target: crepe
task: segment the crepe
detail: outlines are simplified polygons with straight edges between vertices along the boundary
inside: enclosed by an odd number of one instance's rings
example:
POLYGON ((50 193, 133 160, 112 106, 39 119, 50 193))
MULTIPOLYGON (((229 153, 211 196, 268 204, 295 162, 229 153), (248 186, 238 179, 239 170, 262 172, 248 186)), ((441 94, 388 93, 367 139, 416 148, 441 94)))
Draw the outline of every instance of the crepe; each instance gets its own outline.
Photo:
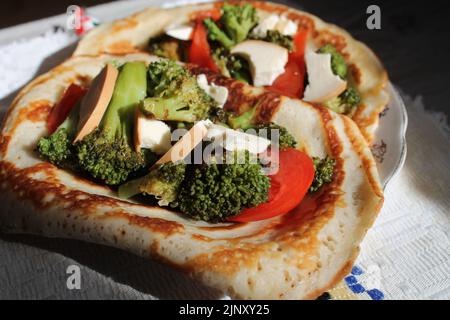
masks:
MULTIPOLYGON (((286 14, 288 18, 299 23, 299 25, 309 28, 314 46, 319 47, 327 43, 332 43, 344 56, 348 64, 354 86, 360 93, 362 101, 352 118, 356 123, 369 143, 373 143, 379 119, 379 115, 384 109, 388 102, 389 98, 386 87, 388 80, 387 74, 380 61, 368 47, 355 39, 344 30, 334 25, 326 23, 317 17, 305 12, 297 10, 281 5, 268 2, 250 2, 257 8, 258 14, 262 17, 271 13, 286 14)), ((82 39, 73 55, 93 55, 102 53, 120 54, 147 50, 149 39, 163 33, 165 28, 171 25, 188 22, 196 11, 210 9, 216 6, 222 6, 221 2, 202 4, 177 7, 170 9, 151 8, 121 20, 105 24, 95 29, 82 39)), ((245 3, 243 0, 238 3, 245 3)))
POLYGON ((327 154, 336 160, 334 180, 319 192, 305 198, 299 207, 283 216, 252 223, 230 223, 212 224, 191 220, 177 212, 119 199, 116 193, 109 188, 68 172, 40 159, 35 149, 38 139, 47 134, 46 119, 50 111, 70 83, 88 85, 107 62, 142 61, 150 62, 157 58, 143 54, 132 54, 124 56, 73 57, 54 69, 34 80, 20 92, 8 111, 0 137, 0 200, 2 207, 0 214, 0 231, 11 233, 27 233, 52 237, 76 239, 113 246, 147 258, 156 258, 187 272, 207 285, 223 291, 234 298, 251 299, 306 299, 315 298, 332 287, 348 273, 358 253, 359 244, 374 221, 383 203, 383 195, 374 160, 367 144, 357 127, 350 119, 323 108, 250 87, 240 82, 202 70, 194 66, 188 66, 193 73, 206 73, 208 80, 226 86, 231 92, 225 108, 229 110, 235 105, 241 105, 250 99, 265 101, 258 108, 258 118, 285 126, 299 142, 298 148, 312 156, 323 157, 327 154))

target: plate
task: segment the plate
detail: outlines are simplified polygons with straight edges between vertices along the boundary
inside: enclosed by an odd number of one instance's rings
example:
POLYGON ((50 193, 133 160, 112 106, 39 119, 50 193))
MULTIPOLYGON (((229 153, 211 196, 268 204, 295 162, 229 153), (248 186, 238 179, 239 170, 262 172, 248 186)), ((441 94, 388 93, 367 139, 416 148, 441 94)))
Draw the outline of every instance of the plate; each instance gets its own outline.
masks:
POLYGON ((407 150, 406 133, 408 119, 405 105, 399 93, 393 85, 389 82, 388 89, 390 97, 390 101, 380 116, 379 126, 376 133, 375 141, 371 148, 374 156, 376 160, 381 182, 385 190, 390 181, 399 173, 405 162, 407 150))

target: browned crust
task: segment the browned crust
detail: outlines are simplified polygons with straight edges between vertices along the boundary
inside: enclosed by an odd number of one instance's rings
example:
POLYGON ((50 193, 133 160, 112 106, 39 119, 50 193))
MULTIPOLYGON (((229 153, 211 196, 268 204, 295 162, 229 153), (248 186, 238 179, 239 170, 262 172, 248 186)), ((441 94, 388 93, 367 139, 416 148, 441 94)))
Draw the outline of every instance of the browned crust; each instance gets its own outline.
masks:
MULTIPOLYGON (((363 163, 364 171, 367 172, 371 171, 373 159, 369 158, 367 154, 363 153, 364 146, 358 138, 354 134, 355 131, 354 124, 349 118, 343 117, 345 126, 345 130, 352 144, 354 149, 358 154, 363 163)), ((377 196, 382 199, 383 197, 383 193, 379 186, 378 182, 373 175, 366 175, 372 188, 377 196)), ((382 204, 382 200, 380 206, 380 208, 382 204)), ((369 156, 372 157, 372 155, 369 156)))
POLYGON ((107 52, 113 54, 120 54, 135 53, 140 51, 136 48, 134 46, 131 42, 127 40, 122 40, 124 41, 113 42, 115 43, 111 44, 105 52, 107 52))
MULTIPOLYGON (((39 210, 44 210, 63 204, 66 211, 74 211, 81 210, 87 215, 95 214, 99 205, 106 206, 113 208, 120 207, 121 204, 127 203, 110 197, 92 194, 78 190, 68 188, 60 182, 56 174, 57 168, 49 163, 41 163, 25 169, 19 169, 9 162, 4 161, 0 161, 0 191, 4 192, 11 190, 15 192, 19 201, 30 201, 35 208, 39 210), (46 177, 45 181, 34 179, 32 176, 37 173, 43 173, 46 177), (54 200, 50 202, 45 201, 47 195, 54 194, 54 200)), ((183 225, 176 222, 156 218, 142 217, 131 215, 124 211, 116 210, 104 215, 104 219, 113 218, 126 218, 130 224, 146 228, 154 232, 160 233, 168 236, 183 230, 183 225)))

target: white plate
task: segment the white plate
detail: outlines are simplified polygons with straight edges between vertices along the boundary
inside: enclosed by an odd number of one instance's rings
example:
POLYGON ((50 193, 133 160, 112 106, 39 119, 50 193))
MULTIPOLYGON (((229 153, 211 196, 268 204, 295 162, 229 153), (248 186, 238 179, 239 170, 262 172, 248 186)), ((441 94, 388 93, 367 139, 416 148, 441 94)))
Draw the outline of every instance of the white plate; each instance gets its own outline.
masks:
POLYGON ((407 151, 406 136, 406 132, 408 120, 407 115, 406 108, 400 95, 393 85, 389 84, 388 88, 390 96, 390 101, 386 108, 380 115, 380 120, 376 135, 375 141, 372 147, 372 152, 377 162, 380 178, 385 189, 388 184, 400 171, 405 161, 407 151))

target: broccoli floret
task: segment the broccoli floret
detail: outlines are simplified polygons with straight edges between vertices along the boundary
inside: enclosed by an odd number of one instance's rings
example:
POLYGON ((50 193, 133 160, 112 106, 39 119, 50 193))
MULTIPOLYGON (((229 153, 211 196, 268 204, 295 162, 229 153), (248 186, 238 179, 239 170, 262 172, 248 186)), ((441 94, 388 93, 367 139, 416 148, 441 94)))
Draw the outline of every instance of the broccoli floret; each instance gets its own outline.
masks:
POLYGON ((240 42, 244 41, 248 36, 251 30, 258 22, 258 17, 255 8, 250 4, 246 4, 242 6, 236 5, 224 4, 222 8, 222 15, 220 21, 221 29, 213 20, 209 19, 204 20, 204 24, 208 30, 208 35, 211 40, 219 42, 224 47, 228 49, 240 42))
POLYGON ((211 120, 213 123, 220 124, 223 126, 228 127, 227 123, 228 121, 229 113, 227 112, 222 108, 215 108, 213 112, 210 113, 209 120, 211 120))
POLYGON ((252 28, 256 26, 258 22, 258 18, 256 10, 251 4, 245 4, 242 6, 238 5, 234 5, 224 4, 222 8, 223 13, 220 20, 227 35, 236 43, 238 43, 246 39, 248 35, 252 28))
POLYGON ((77 104, 69 114, 67 118, 57 129, 53 134, 48 137, 41 138, 38 142, 37 149, 41 157, 49 161, 57 166, 72 169, 74 169, 76 160, 72 143, 78 121, 79 115, 80 104, 77 104))
POLYGON ((318 50, 318 53, 326 53, 331 54, 331 65, 333 73, 343 79, 347 78, 347 66, 343 56, 339 53, 333 45, 329 44, 327 44, 318 50))
POLYGON ((166 97, 171 96, 179 90, 179 88, 188 75, 188 71, 180 65, 173 61, 169 60, 162 60, 151 63, 148 68, 148 95, 151 97, 166 97))
POLYGON ((251 128, 255 126, 256 106, 254 106, 254 107, 238 116, 232 115, 228 116, 228 125, 233 129, 241 129, 245 130, 251 128))
POLYGON ((227 63, 227 67, 232 78, 250 84, 252 84, 252 79, 250 71, 250 69, 248 61, 241 57, 236 55, 230 55, 227 63))
POLYGON ((322 159, 313 156, 313 160, 315 172, 314 179, 311 186, 309 190, 311 192, 315 192, 320 189, 323 184, 332 182, 334 172, 334 168, 336 161, 328 156, 322 159))
POLYGON ((212 56, 216 64, 219 68, 221 72, 224 76, 231 77, 237 80, 242 81, 246 83, 251 83, 251 76, 248 61, 241 57, 237 55, 231 55, 228 50, 227 50, 222 47, 217 47, 214 51, 212 56))
POLYGON ((195 78, 184 68, 172 61, 165 60, 151 63, 149 67, 149 79, 148 92, 150 97, 144 100, 142 106, 142 110, 145 114, 150 115, 159 120, 171 121, 194 122, 198 120, 206 119, 216 106, 215 101, 200 88, 195 78))
POLYGON ((280 32, 277 30, 268 30, 265 36, 261 37, 254 36, 252 37, 256 40, 260 40, 273 43, 278 45, 284 47, 290 51, 293 51, 293 39, 292 37, 288 35, 284 35, 280 32))
POLYGON ((221 164, 214 163, 199 165, 192 165, 190 170, 186 173, 187 177, 181 185, 175 205, 180 211, 195 219, 213 222, 217 222, 222 221, 229 217, 236 215, 246 208, 254 207, 267 201, 270 184, 269 177, 262 172, 262 168, 260 164, 250 161, 250 156, 246 151, 244 161, 235 162, 234 164, 225 163, 221 164))
POLYGON ((62 167, 68 160, 72 158, 73 153, 72 146, 72 142, 69 136, 66 128, 58 128, 53 134, 48 137, 44 137, 39 140, 38 145, 38 151, 43 158, 58 166, 62 167))
POLYGON ((184 46, 180 42, 180 41, 169 37, 165 35, 150 39, 149 44, 149 52, 155 55, 173 60, 180 61, 185 61, 185 53, 184 46))
POLYGON ((290 134, 286 128, 272 123, 267 124, 261 124, 256 127, 257 133, 258 135, 266 138, 270 140, 272 139, 272 133, 275 133, 271 130, 278 130, 278 139, 279 137, 278 145, 280 149, 295 148, 297 144, 297 142, 294 137, 290 134))
POLYGON ((361 100, 360 96, 357 91, 353 88, 348 88, 340 95, 324 103, 325 106, 333 111, 351 116, 354 112, 359 104, 361 100))
POLYGON ((150 173, 145 176, 138 179, 130 181, 119 187, 119 196, 123 198, 129 198, 137 194, 152 195, 159 200, 158 204, 162 206, 166 206, 175 201, 177 197, 179 187, 185 176, 186 165, 182 162, 178 163, 173 163, 169 162, 161 165, 158 165, 151 169, 150 173))
POLYGON ((122 66, 117 79, 111 100, 98 128, 75 144, 75 147, 80 167, 95 178, 103 181, 109 185, 115 185, 123 183, 131 174, 145 165, 145 160, 142 154, 135 151, 133 144, 133 131, 134 119, 137 105, 146 95, 147 82, 146 75, 146 67, 144 63, 140 62, 128 62, 122 66))
POLYGON ((230 49, 236 44, 233 40, 228 37, 226 33, 219 28, 215 22, 211 19, 205 19, 204 21, 204 25, 205 25, 208 31, 208 36, 210 40, 219 42, 224 48, 230 49))

